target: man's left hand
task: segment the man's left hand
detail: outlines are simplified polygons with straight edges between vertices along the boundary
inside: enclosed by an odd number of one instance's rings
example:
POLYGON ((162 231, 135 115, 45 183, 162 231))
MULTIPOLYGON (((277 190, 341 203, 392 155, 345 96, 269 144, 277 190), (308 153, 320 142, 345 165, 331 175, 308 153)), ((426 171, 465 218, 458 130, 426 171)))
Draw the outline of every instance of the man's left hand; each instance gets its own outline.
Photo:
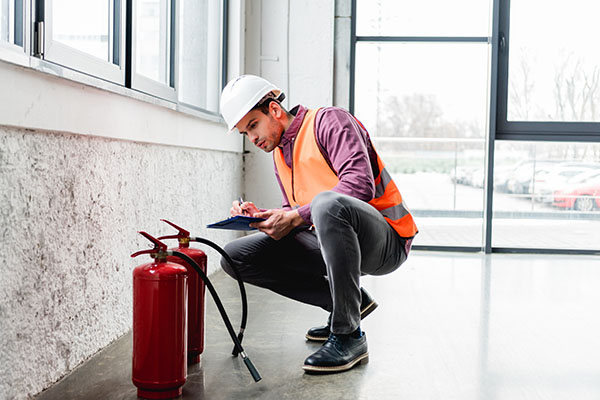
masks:
POLYGON ((265 218, 267 219, 264 221, 250 224, 250 226, 258 229, 274 239, 278 240, 282 238, 292 231, 296 227, 306 223, 304 220, 299 214, 297 210, 292 210, 288 211, 279 209, 274 209, 261 212, 254 213, 252 217, 265 218))

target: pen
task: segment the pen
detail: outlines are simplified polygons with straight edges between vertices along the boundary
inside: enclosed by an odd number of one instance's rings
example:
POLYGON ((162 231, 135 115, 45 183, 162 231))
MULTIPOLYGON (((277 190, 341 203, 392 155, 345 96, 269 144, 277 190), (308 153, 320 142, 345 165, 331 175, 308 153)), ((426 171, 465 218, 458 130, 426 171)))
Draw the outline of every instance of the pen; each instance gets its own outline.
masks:
MULTIPOLYGON (((238 200, 240 206, 241 208, 241 206, 244 202, 243 198, 240 196, 238 200)), ((248 213, 247 211, 242 209, 242 213, 243 215, 247 215, 248 213)))

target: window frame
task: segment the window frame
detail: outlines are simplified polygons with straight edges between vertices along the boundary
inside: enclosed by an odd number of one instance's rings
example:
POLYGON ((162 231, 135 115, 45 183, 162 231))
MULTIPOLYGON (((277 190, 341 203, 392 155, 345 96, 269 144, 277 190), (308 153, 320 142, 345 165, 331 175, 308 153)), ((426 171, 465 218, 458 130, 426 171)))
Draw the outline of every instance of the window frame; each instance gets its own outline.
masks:
POLYGON ((174 0, 166 0, 168 13, 167 20, 167 27, 166 31, 168 34, 167 41, 167 77, 168 83, 164 84, 154 80, 136 72, 136 61, 137 49, 136 34, 137 12, 136 5, 137 1, 133 0, 130 14, 131 20, 129 21, 131 28, 130 36, 131 40, 129 69, 130 67, 130 79, 127 86, 131 88, 163 99, 171 102, 178 103, 176 61, 177 63, 178 50, 176 30, 177 26, 178 6, 178 1, 174 0))
POLYGON ((28 48, 27 44, 28 42, 28 37, 27 32, 24 28, 27 24, 27 17, 29 8, 27 0, 10 0, 10 3, 13 4, 12 11, 12 15, 9 15, 9 38, 6 40, 0 40, 0 50, 14 51, 21 53, 25 53, 28 48), (19 36, 20 44, 15 40, 19 36), (20 35, 16 34, 20 31, 20 35))
MULTIPOLYGON (((510 0, 491 0, 491 21, 489 41, 489 67, 490 81, 488 103, 489 109, 488 134, 486 148, 486 156, 484 192, 485 201, 484 208, 484 235, 482 247, 434 245, 413 245, 415 249, 438 251, 450 251, 495 253, 542 254, 581 254, 598 255, 600 250, 589 249, 541 248, 532 248, 522 247, 516 248, 492 247, 493 208, 494 192, 494 165, 496 141, 567 142, 600 142, 600 123, 592 122, 539 122, 507 121, 508 57, 507 45, 508 41, 510 0)), ((356 43, 362 41, 446 42, 453 41, 466 41, 466 37, 414 37, 370 36, 356 37, 357 0, 351 0, 349 95, 349 109, 353 114, 355 101, 356 43)), ((479 41, 483 38, 470 38, 469 40, 479 41)))
MULTIPOLYGON (((104 61, 71 47, 57 42, 47 43, 51 36, 45 34, 53 21, 46 21, 46 7, 52 7, 52 0, 10 0, 20 2, 23 6, 22 19, 23 47, 16 45, 0 39, 0 61, 29 68, 90 86, 127 96, 212 122, 223 123, 218 107, 218 93, 216 98, 217 110, 212 110, 184 102, 178 96, 178 48, 179 0, 170 0, 171 8, 169 48, 170 56, 170 66, 169 85, 164 85, 138 74, 132 74, 133 48, 132 10, 135 0, 111 0, 112 4, 119 2, 120 17, 110 26, 113 36, 119 31, 118 49, 113 46, 112 59, 118 58, 119 65, 104 61), (43 23, 40 35, 43 40, 41 50, 36 42, 38 21, 43 23), (36 54, 39 49, 42 54, 36 54)), ((222 89, 227 82, 228 60, 229 0, 217 0, 217 7, 220 12, 218 34, 220 41, 217 45, 219 53, 214 61, 218 77, 217 87, 222 89)))
POLYGON ((510 0, 494 0, 499 2, 499 22, 498 47, 498 93, 497 108, 496 112, 497 128, 495 134, 496 140, 527 141, 543 141, 596 142, 600 141, 600 122, 523 121, 509 121, 507 117, 509 75, 510 31, 510 0))
POLYGON ((39 10, 37 21, 44 21, 44 60, 105 80, 119 84, 125 84, 125 45, 124 35, 120 28, 124 25, 125 7, 125 0, 110 0, 109 9, 112 15, 109 22, 110 32, 109 51, 111 60, 105 61, 72 47, 53 40, 52 36, 54 24, 52 13, 54 0, 45 0, 45 6, 39 10), (119 64, 113 63, 116 58, 119 64), (118 37, 115 36, 118 31, 118 37))
MULTIPOLYGON (((222 90, 227 83, 227 53, 228 49, 227 45, 228 41, 228 32, 229 28, 228 19, 228 0, 219 0, 219 10, 221 14, 221 28, 219 34, 219 42, 217 46, 220 50, 219 65, 216 66, 219 81, 216 86, 222 90)), ((178 95, 178 103, 180 106, 218 116, 221 116, 218 109, 219 97, 215 98, 217 105, 217 110, 213 111, 185 101, 178 95)), ((180 76, 180 65, 176 63, 177 73, 176 78, 178 86, 176 86, 178 89, 181 82, 180 76)), ((178 56, 177 63, 179 63, 179 49, 178 47, 177 58, 178 56)), ((180 26, 177 26, 177 31, 179 31, 180 26)), ((180 89, 177 93, 181 93, 180 89)))

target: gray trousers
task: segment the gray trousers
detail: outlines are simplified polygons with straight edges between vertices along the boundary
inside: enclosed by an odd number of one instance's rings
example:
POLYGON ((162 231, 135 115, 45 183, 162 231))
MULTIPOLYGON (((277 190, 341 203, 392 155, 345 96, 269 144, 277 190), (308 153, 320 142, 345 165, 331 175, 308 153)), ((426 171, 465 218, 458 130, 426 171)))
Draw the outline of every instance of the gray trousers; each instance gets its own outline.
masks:
MULTIPOLYGON (((397 234, 376 209, 364 202, 349 196, 329 191, 318 194, 311 203, 311 208, 314 230, 304 227, 297 228, 278 241, 261 232, 246 236, 231 242, 224 248, 234 261, 244 282, 268 289, 292 299, 320 307, 331 312, 331 331, 336 334, 346 334, 355 331, 360 323, 360 307, 361 303, 360 284, 361 275, 382 275, 395 271, 407 258, 406 241, 397 234)), ((222 258, 221 265, 228 274, 235 277, 227 262, 222 258)))

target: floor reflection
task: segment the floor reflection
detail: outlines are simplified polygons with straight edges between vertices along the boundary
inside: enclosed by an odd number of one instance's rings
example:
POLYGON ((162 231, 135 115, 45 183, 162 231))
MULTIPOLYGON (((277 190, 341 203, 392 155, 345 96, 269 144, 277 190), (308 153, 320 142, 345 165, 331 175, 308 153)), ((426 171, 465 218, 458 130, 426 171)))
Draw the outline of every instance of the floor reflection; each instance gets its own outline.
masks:
MULTIPOLYGON (((240 358, 232 357, 230 339, 211 298, 207 300, 205 349, 201 364, 190 368, 182 399, 373 399, 516 400, 527 399, 600 399, 600 322, 596 310, 600 301, 600 257, 578 256, 438 253, 413 251, 405 265, 389 276, 364 277, 362 283, 381 305, 361 324, 369 343, 370 362, 343 374, 331 375, 305 375, 301 368, 304 358, 318 348, 318 344, 305 341, 304 334, 309 327, 322 324, 328 316, 324 311, 285 299, 262 289, 247 287, 249 298, 249 317, 243 345, 264 379, 255 384, 240 358)), ((127 335, 58 384, 40 395, 38 399, 135 399, 135 389, 131 382, 131 336, 127 335)), ((239 291, 236 283, 223 273, 216 273, 212 279, 235 326, 240 317, 239 291)))

